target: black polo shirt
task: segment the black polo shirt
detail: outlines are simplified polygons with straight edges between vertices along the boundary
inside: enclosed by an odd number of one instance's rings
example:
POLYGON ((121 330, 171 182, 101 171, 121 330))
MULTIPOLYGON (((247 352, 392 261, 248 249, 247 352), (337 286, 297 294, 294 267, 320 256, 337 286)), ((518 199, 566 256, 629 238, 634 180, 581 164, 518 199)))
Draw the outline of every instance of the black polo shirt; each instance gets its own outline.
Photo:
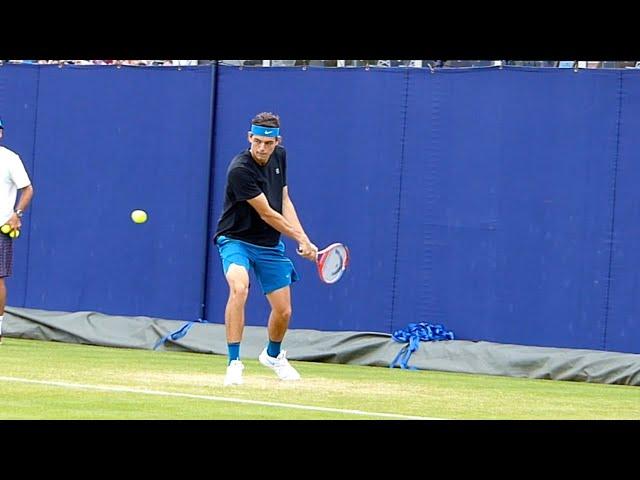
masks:
POLYGON ((253 159, 248 149, 235 156, 228 167, 224 199, 223 211, 218 222, 215 238, 222 235, 261 246, 273 247, 277 245, 280 239, 280 233, 261 219, 257 211, 246 201, 264 193, 272 209, 282 214, 283 187, 287 185, 286 168, 286 151, 282 146, 277 146, 265 165, 261 166, 253 159))

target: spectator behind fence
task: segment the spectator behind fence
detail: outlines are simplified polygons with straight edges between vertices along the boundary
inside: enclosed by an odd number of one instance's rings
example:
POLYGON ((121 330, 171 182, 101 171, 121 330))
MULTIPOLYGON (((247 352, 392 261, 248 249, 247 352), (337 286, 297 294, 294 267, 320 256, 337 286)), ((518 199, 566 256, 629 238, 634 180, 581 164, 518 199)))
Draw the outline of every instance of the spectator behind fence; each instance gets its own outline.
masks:
MULTIPOLYGON (((13 251, 14 234, 19 231, 22 225, 21 221, 24 211, 29 204, 33 195, 33 188, 20 156, 4 146, 0 146, 0 176, 3 180, 0 184, 0 225, 6 225, 10 226, 10 231, 0 233, 0 344, 2 340, 2 324, 7 296, 7 290, 4 279, 12 275, 13 251), (16 206, 17 190, 20 190, 20 197, 16 206)), ((0 140, 4 137, 4 126, 0 118, 0 140)))

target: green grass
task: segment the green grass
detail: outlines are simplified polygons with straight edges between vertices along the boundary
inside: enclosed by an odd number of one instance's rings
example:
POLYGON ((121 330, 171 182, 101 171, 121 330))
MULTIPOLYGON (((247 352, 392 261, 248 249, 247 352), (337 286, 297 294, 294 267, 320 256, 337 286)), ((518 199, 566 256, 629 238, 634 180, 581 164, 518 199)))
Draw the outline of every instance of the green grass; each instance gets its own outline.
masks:
POLYGON ((25 379, 47 382, 60 382, 97 387, 134 389, 270 402, 379 413, 452 419, 640 419, 640 387, 423 371, 304 362, 292 362, 302 375, 300 382, 283 382, 255 360, 245 359, 245 385, 226 388, 222 386, 226 363, 226 356, 178 352, 160 352, 9 338, 5 337, 0 347, 0 375, 14 380, 0 379, 0 419, 378 419, 383 417, 342 412, 304 410, 289 407, 237 403, 212 399, 176 397, 132 392, 103 391, 74 385, 62 386, 27 383, 25 379))

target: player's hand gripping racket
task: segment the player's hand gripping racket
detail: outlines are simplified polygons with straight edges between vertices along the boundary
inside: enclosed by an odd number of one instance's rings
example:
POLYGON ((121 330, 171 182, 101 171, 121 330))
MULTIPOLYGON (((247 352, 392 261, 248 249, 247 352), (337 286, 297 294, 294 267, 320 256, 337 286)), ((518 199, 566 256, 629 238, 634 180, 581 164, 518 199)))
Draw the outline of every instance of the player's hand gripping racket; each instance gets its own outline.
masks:
POLYGON ((337 282, 342 276, 349 264, 350 256, 349 249, 344 245, 340 243, 334 243, 317 252, 316 263, 320 279, 327 284, 331 284, 337 282))

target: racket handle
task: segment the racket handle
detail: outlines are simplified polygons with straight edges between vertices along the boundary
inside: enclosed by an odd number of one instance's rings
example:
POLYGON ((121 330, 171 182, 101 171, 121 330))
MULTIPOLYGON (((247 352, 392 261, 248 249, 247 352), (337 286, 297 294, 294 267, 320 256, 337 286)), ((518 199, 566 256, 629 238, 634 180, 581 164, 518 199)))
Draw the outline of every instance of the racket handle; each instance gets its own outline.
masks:
MULTIPOLYGON (((297 254, 301 256, 302 256, 302 249, 301 251, 298 247, 296 250, 296 252, 297 254)), ((317 253, 316 256, 316 262, 318 258, 319 258, 320 254, 321 253, 317 253)))

